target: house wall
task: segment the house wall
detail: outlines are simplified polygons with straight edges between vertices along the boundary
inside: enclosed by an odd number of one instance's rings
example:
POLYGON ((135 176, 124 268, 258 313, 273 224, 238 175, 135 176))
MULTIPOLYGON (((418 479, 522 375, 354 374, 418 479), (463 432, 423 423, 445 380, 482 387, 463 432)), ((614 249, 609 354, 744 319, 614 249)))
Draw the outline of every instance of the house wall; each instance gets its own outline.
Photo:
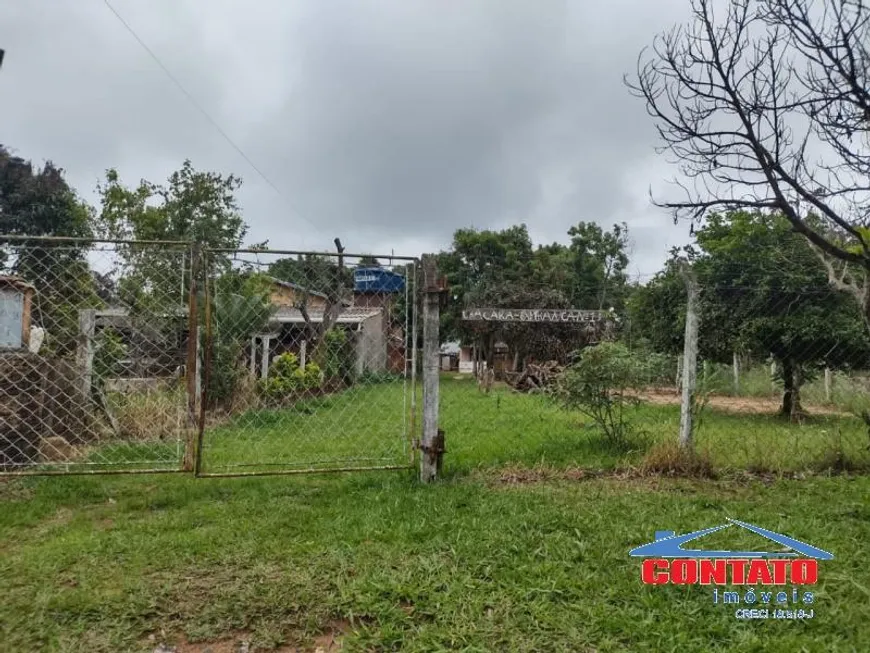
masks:
MULTIPOLYGON (((274 306, 292 308, 300 303, 306 298, 306 294, 289 287, 273 284, 270 294, 270 301, 274 306)), ((322 297, 311 294, 307 294, 307 308, 310 310, 325 310, 326 304, 326 300, 322 297)))

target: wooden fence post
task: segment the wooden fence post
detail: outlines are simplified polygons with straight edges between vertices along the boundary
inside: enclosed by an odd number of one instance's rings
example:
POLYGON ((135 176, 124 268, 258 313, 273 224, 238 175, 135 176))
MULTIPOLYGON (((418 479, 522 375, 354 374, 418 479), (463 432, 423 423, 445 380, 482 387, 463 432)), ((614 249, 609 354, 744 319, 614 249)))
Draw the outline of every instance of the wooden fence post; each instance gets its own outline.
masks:
POLYGON ((738 354, 735 350, 733 353, 733 377, 734 391, 735 395, 740 395, 740 359, 738 354))
POLYGON ((832 382, 833 384, 831 368, 825 366, 824 373, 824 384, 825 398, 826 402, 830 403, 832 399, 832 382))
POLYGON ((687 294, 687 305, 682 376, 682 393, 679 443, 680 447, 686 450, 692 450, 692 413, 695 389, 698 346, 698 331, 699 323, 697 311, 698 285, 696 276, 688 263, 684 263, 681 271, 685 282, 687 294))
POLYGON ((444 435, 439 429, 439 349, 440 289, 438 285, 438 273, 435 255, 424 255, 422 259, 423 285, 423 360, 422 364, 423 388, 423 428, 420 449, 422 453, 420 457, 420 479, 424 484, 436 480, 440 471, 444 450, 444 435))
POLYGON ((182 470, 188 472, 194 472, 196 453, 200 392, 200 355, 198 297, 199 287, 197 281, 199 261, 199 246, 195 244, 191 246, 190 267, 190 280, 188 296, 188 318, 186 363, 185 368, 186 380, 187 411, 185 447, 182 464, 182 470))

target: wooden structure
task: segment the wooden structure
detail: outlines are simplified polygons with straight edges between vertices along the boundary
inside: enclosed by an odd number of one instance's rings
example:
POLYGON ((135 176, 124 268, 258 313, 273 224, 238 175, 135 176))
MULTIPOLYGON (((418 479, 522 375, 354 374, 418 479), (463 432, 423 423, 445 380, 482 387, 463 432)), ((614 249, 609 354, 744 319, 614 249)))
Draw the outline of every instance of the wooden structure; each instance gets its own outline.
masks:
POLYGON ((489 329, 488 337, 490 342, 486 358, 482 356, 482 338, 477 338, 473 346, 465 345, 460 348, 459 371, 476 375, 485 370, 491 370, 497 377, 513 383, 519 382, 523 390, 535 389, 546 384, 553 375, 549 365, 551 361, 543 363, 517 382, 517 376, 526 364, 534 361, 534 354, 522 356, 518 348, 513 350, 504 340, 509 340, 515 344, 527 338, 536 338, 545 332, 550 343, 546 352, 537 355, 560 359, 564 363, 571 350, 610 339, 616 319, 612 311, 557 308, 469 308, 462 311, 462 321, 484 325, 495 323, 505 325, 504 329, 489 329), (526 325, 524 338, 507 338, 505 331, 515 330, 526 325), (557 330, 544 328, 547 325, 561 325, 557 330), (555 344, 564 345, 560 354, 555 344))
POLYGON ((28 350, 30 343, 32 298, 35 291, 34 287, 20 278, 11 276, 0 276, 0 350, 28 350))

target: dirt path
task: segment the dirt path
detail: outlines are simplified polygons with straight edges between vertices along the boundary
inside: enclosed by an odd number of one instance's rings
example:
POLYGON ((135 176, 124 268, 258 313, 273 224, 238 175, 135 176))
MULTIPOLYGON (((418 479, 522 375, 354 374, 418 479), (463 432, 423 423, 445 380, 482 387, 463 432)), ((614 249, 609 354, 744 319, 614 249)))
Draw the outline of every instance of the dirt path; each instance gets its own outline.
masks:
MULTIPOLYGON (((781 404, 779 398, 767 397, 739 397, 723 395, 709 395, 708 400, 708 406, 729 412, 742 413, 764 413, 771 414, 779 411, 781 404)), ((637 395, 641 400, 658 405, 680 405, 680 395, 673 390, 663 389, 658 388, 645 391, 637 395)), ((804 409, 809 413, 819 415, 848 416, 850 415, 830 406, 804 405, 804 409)))

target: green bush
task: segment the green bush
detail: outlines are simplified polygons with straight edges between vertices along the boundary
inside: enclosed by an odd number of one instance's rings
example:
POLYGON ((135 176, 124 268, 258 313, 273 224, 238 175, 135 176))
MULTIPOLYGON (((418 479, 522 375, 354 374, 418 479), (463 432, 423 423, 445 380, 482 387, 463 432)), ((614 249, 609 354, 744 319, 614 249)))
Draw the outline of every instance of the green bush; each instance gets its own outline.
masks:
POLYGON ((575 362, 568 366, 559 377, 555 386, 554 393, 564 408, 578 410, 592 419, 601 428, 606 444, 618 450, 629 450, 634 443, 634 428, 626 419, 625 409, 639 401, 631 391, 642 388, 646 383, 648 371, 645 364, 637 359, 622 343, 606 342, 583 350, 575 362))
POLYGON ((260 381, 259 388, 262 394, 268 398, 279 400, 294 397, 307 390, 320 388, 322 380, 322 372, 320 366, 313 362, 306 364, 304 368, 300 366, 298 357, 294 353, 287 352, 277 357, 272 361, 266 379, 260 381))
POLYGON ((243 361, 244 351, 252 334, 259 332, 267 325, 273 310, 267 296, 261 286, 262 282, 257 275, 240 280, 231 275, 226 275, 215 282, 223 286, 230 286, 234 282, 239 288, 231 287, 232 292, 216 292, 212 312, 211 372, 208 382, 207 395, 209 407, 232 405, 236 394, 247 371, 243 361))
POLYGON ((332 328, 324 334, 321 354, 323 371, 327 379, 341 379, 348 383, 354 382, 354 366, 355 362, 354 349, 345 331, 340 328, 332 328))

